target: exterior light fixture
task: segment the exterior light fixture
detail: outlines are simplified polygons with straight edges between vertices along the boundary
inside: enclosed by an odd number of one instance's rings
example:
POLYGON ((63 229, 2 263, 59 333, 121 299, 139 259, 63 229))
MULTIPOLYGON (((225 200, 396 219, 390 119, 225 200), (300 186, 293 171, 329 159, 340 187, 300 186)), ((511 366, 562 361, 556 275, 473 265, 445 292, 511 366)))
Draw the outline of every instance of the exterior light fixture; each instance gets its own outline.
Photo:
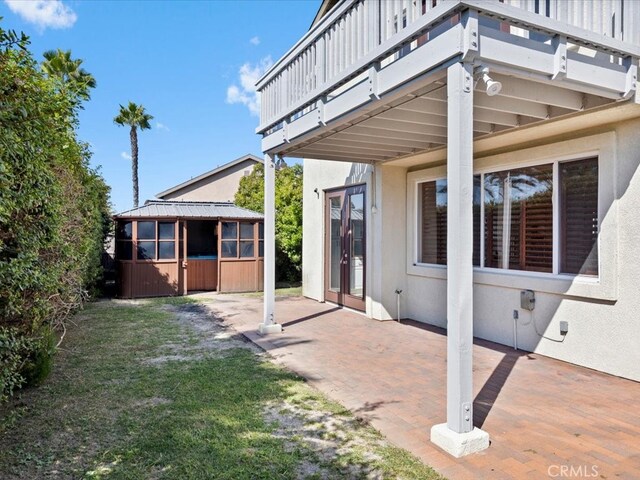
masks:
POLYGON ((494 96, 498 94, 502 90, 502 86, 501 82, 493 80, 489 75, 489 67, 482 67, 476 71, 476 85, 478 80, 482 80, 486 87, 486 94, 489 96, 494 96))

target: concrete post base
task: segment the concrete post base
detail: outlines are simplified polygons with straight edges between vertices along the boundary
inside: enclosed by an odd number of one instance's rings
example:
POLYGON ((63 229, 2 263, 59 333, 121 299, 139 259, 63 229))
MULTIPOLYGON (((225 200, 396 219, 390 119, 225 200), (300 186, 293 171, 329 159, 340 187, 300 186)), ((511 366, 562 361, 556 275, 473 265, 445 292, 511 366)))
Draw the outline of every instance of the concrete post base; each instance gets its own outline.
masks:
POLYGON ((435 444, 451 455, 457 458, 484 450, 489 447, 489 434, 480 429, 474 428, 471 432, 465 433, 458 433, 448 428, 447 423, 434 425, 431 429, 431 442, 435 444))
POLYGON ((282 331, 282 326, 279 324, 269 324, 261 323, 258 330, 260 334, 264 335, 268 334, 277 333, 281 333, 282 331))

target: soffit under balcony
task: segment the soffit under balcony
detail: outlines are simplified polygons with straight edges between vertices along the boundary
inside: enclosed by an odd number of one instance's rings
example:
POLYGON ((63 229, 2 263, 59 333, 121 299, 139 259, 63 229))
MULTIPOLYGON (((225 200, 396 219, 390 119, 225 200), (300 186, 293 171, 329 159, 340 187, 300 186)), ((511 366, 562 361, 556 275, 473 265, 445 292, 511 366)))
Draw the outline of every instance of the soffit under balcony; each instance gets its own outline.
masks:
MULTIPOLYGON (((445 148, 447 141, 447 88, 445 75, 440 75, 432 83, 382 106, 378 106, 299 142, 287 144, 279 153, 284 156, 355 162, 388 162, 415 156, 419 154, 445 148)), ((616 100, 502 74, 492 74, 490 78, 503 84, 499 95, 488 96, 483 81, 477 81, 474 91, 474 140, 481 140, 512 132, 521 131, 556 120, 574 118, 579 115, 621 105, 616 100)))
MULTIPOLYGON (((622 112, 620 105, 629 104, 623 115, 636 115, 639 99, 636 93, 638 57, 637 48, 594 36, 588 32, 577 30, 570 35, 560 32, 571 28, 557 22, 539 19, 511 7, 496 12, 476 11, 470 0, 460 0, 449 4, 439 4, 418 20, 363 55, 355 55, 363 45, 357 42, 354 17, 343 26, 350 35, 308 37, 258 83, 262 96, 262 118, 257 131, 263 135, 262 150, 272 155, 356 162, 390 162, 445 148, 448 134, 447 68, 458 61, 474 66, 474 76, 469 82, 474 89, 474 133, 475 145, 497 137, 505 138, 526 131, 529 136, 518 141, 529 141, 539 127, 570 119, 580 128, 578 119, 603 110, 622 112), (490 97, 482 72, 488 68, 489 81, 501 83, 500 92, 490 97), (346 49, 347 43, 358 48, 346 49), (351 57, 342 54, 351 51, 351 57)), ((346 3, 333 16, 348 15, 346 3)), ((611 115, 597 117, 603 121, 611 115)))

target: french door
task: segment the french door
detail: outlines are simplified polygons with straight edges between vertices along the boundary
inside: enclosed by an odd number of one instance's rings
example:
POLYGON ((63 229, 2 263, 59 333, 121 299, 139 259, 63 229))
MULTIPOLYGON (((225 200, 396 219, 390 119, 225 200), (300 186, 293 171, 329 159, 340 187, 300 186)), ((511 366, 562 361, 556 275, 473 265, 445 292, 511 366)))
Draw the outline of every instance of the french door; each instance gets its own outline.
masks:
POLYGON ((360 185, 338 190, 325 192, 325 300, 359 310, 365 311, 366 245, 365 185, 360 185))

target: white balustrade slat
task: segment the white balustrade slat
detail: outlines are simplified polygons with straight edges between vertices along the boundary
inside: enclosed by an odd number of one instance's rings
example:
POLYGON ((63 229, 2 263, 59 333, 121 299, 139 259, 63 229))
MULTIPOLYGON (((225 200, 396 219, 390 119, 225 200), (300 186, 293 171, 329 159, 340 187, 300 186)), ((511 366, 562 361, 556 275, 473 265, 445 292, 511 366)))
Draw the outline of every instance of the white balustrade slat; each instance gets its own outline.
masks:
POLYGON ((343 50, 344 45, 343 40, 343 29, 342 24, 344 20, 342 19, 337 23, 336 30, 336 43, 335 47, 336 49, 336 53, 335 74, 337 75, 340 73, 341 69, 343 50))
POLYGON ((398 0, 388 0, 390 1, 392 6, 390 19, 391 23, 390 33, 389 37, 393 35, 398 32, 398 13, 397 9, 398 5, 398 0))
POLYGON ((332 79, 332 65, 333 57, 331 37, 332 33, 330 28, 324 35, 325 47, 324 45, 325 55, 325 74, 324 81, 328 82, 331 77, 332 79))
POLYGON ((356 61, 360 59, 363 55, 363 48, 364 37, 365 31, 363 21, 363 16, 364 8, 362 3, 358 3, 355 8, 356 14, 356 22, 358 34, 356 36, 356 61))
POLYGON ((333 56, 332 69, 332 75, 331 79, 336 77, 338 68, 339 62, 339 25, 337 21, 333 28, 332 43, 333 56))
POLYGON ((611 2, 605 1, 601 3, 603 7, 602 12, 602 29, 601 33, 606 36, 610 37, 612 36, 611 25, 611 2))
POLYGON ((382 42, 386 41, 387 35, 387 20, 388 2, 382 1, 380 4, 380 37, 382 42))
POLYGON ((347 34, 347 21, 348 17, 343 17, 340 23, 340 39, 339 48, 340 52, 339 59, 340 57, 339 72, 342 72, 344 69, 346 64, 347 48, 348 47, 347 43, 348 39, 347 34))
MULTIPOLYGON (((306 44, 297 51, 296 56, 281 65, 278 72, 271 74, 270 80, 263 85, 259 93, 261 101, 260 111, 262 124, 274 121, 311 92, 327 84, 353 66, 388 39, 415 22, 444 0, 355 0, 318 32, 317 38, 305 40, 306 44)), ((503 0, 505 4, 616 39, 636 44, 640 43, 640 0, 503 0)))
POLYGON ((353 64, 357 61, 358 57, 358 38, 361 33, 358 23, 358 16, 357 5, 351 10, 351 26, 352 30, 351 37, 351 58, 349 64, 353 64))
POLYGON ((347 50, 346 61, 346 65, 352 65, 355 61, 355 54, 353 50, 356 46, 356 42, 355 11, 351 9, 347 18, 347 45, 345 46, 347 50))
POLYGON ((337 75, 337 67, 339 63, 339 59, 338 57, 339 53, 338 49, 339 43, 339 26, 337 21, 332 28, 331 42, 332 58, 332 62, 331 66, 332 72, 331 77, 327 80, 330 80, 337 75))
POLYGON ((310 89, 315 90, 317 83, 317 71, 316 67, 317 63, 317 43, 314 43, 311 48, 310 53, 310 89))

